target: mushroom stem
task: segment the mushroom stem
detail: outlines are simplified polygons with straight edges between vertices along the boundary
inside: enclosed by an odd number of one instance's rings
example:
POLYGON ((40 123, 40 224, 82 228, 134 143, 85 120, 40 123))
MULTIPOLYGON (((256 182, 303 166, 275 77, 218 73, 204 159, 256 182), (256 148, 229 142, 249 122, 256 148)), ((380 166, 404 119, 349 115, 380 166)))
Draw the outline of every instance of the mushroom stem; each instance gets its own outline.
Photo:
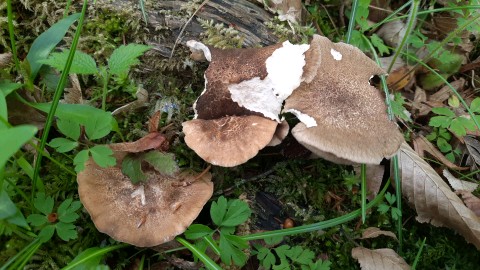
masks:
POLYGON ((135 191, 131 193, 131 198, 135 198, 136 196, 140 196, 141 203, 142 205, 146 205, 146 200, 145 196, 144 187, 142 184, 140 187, 135 190, 135 191))

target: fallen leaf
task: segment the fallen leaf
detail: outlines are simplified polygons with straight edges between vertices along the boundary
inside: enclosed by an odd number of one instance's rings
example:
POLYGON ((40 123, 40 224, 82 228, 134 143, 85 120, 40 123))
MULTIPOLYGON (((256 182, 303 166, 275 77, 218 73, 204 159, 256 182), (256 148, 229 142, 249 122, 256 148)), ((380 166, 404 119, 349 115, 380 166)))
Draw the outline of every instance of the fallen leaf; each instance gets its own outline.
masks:
POLYGON ((149 120, 148 123, 148 130, 150 133, 157 132, 160 122, 161 115, 162 111, 158 110, 153 115, 149 120))
POLYGON ((424 156, 424 152, 427 152, 437 159, 439 161, 450 169, 459 170, 467 170, 470 168, 468 167, 460 167, 456 165, 447 159, 434 145, 423 136, 422 135, 418 135, 417 137, 413 139, 413 142, 415 150, 422 158, 424 156))
POLYGON ((393 91, 397 91, 404 88, 410 84, 413 80, 415 78, 415 74, 414 72, 410 72, 410 67, 406 65, 402 67, 401 67, 390 72, 387 78, 387 82, 389 89, 393 91))
POLYGON ((418 116, 424 116, 431 112, 432 107, 426 104, 427 100, 427 96, 425 90, 418 86, 415 88, 414 99, 412 105, 413 109, 417 109, 418 111, 418 116))
POLYGON ((480 216, 480 199, 472 194, 471 192, 467 191, 457 191, 456 194, 461 195, 464 202, 467 207, 471 210, 478 216, 480 216))
POLYGON ((77 74, 70 74, 69 76, 72 87, 68 88, 65 88, 64 98, 64 102, 68 104, 84 104, 83 99, 82 90, 78 78, 77 74))
MULTIPOLYGON (((452 91, 450 87, 447 85, 437 91, 429 97, 428 101, 431 102, 437 102, 442 103, 447 100, 448 100, 451 95, 452 95, 452 91)), ((465 79, 461 78, 455 81, 449 83, 458 92, 462 90, 465 85, 465 79)))
POLYGON ((110 145, 110 148, 114 151, 119 152, 123 152, 136 153, 151 149, 156 149, 162 146, 166 139, 162 134, 156 132, 150 133, 136 141, 132 142, 119 143, 110 145))
POLYGON ((447 169, 443 170, 443 174, 448 181, 450 185, 453 189, 455 191, 465 191, 472 192, 477 189, 479 184, 462 180, 459 179, 453 176, 447 169))
POLYGON ((358 260, 362 270, 383 270, 387 269, 392 270, 401 270, 410 269, 410 267, 403 258, 399 256, 396 252, 391 249, 386 248, 382 249, 377 249, 373 250, 362 247, 357 247, 352 249, 352 257, 358 260))
POLYGON ((381 37, 387 45, 391 46, 396 48, 404 37, 406 32, 407 26, 403 21, 399 20, 395 20, 384 24, 383 25, 377 32, 377 35, 381 37))
POLYGON ((422 223, 429 222, 435 226, 441 226, 453 229, 463 236, 467 242, 474 244, 480 250, 480 219, 469 209, 464 204, 461 199, 457 196, 428 163, 418 156, 416 152, 406 143, 402 143, 398 156, 402 185, 402 191, 408 202, 417 212, 417 221, 422 223))
MULTIPOLYGON (((370 201, 374 199, 380 190, 385 170, 385 166, 383 165, 377 165, 367 164, 366 167, 367 190, 367 199, 370 201)), ((361 174, 361 166, 357 165, 354 165, 354 169, 356 174, 359 175, 361 174)))
POLYGON ((376 227, 369 227, 363 231, 361 239, 364 239, 375 238, 381 235, 389 236, 390 237, 396 240, 398 240, 396 236, 393 232, 389 231, 383 231, 376 227))
POLYGON ((465 144, 470 155, 475 162, 476 164, 480 165, 480 142, 472 136, 466 136, 462 139, 464 139, 465 144))

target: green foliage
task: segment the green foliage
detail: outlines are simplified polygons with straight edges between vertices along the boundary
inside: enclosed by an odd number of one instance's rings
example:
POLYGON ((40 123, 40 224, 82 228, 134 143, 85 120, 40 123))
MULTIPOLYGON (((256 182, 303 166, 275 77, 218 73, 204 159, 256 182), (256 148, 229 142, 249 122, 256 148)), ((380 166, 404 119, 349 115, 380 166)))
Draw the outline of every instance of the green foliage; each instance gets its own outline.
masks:
POLYGON ((115 49, 110 57, 108 61, 109 72, 114 75, 120 76, 128 72, 131 66, 135 65, 139 63, 138 57, 144 54, 143 53, 152 47, 144 45, 138 44, 129 44, 127 45, 123 45, 115 49))
POLYGON ((442 153, 446 154, 445 157, 452 162, 456 161, 455 160, 455 156, 457 156, 461 153, 459 149, 455 149, 451 146, 450 141, 452 139, 452 135, 451 134, 447 129, 443 128, 439 128, 435 127, 431 133, 426 136, 426 137, 429 141, 436 142, 436 144, 439 149, 442 153))
POLYGON ((395 116, 406 121, 411 122, 413 121, 410 117, 410 115, 404 106, 406 102, 405 98, 403 97, 401 93, 396 93, 395 92, 394 97, 391 101, 391 107, 393 112, 395 116))
MULTIPOLYGON (((80 51, 76 51, 73 60, 72 65, 69 72, 76 74, 97 74, 98 72, 96 64, 94 59, 89 55, 80 51)), ((51 53, 48 58, 40 61, 42 64, 46 64, 60 71, 64 71, 63 70, 67 61, 68 56, 70 52, 69 50, 65 50, 60 52, 51 53)))
POLYGON ((295 246, 283 245, 270 249, 259 245, 255 245, 257 258, 258 258, 262 266, 266 269, 291 269, 314 270, 329 270, 331 263, 329 260, 324 261, 320 259, 315 260, 315 253, 308 249, 300 246, 295 246))
MULTIPOLYGON (((473 120, 473 119, 462 116, 457 116, 453 111, 448 108, 442 107, 431 108, 433 113, 438 114, 430 119, 429 125, 433 127, 448 129, 455 134, 460 137, 467 135, 467 130, 473 131, 477 128, 473 120)), ((471 111, 475 114, 474 117, 480 122, 480 109, 479 105, 480 101, 480 98, 476 98, 471 105, 471 111)))
POLYGON ((377 209, 381 214, 385 214, 390 211, 391 212, 391 216, 393 220, 398 220, 402 215, 401 211, 397 208, 393 206, 395 206, 396 198, 396 196, 392 194, 387 192, 385 195, 385 199, 387 200, 388 204, 382 203, 378 205, 378 209, 377 209))
POLYGON ((80 209, 81 205, 80 201, 74 201, 71 197, 62 202, 59 206, 56 213, 53 212, 54 206, 54 201, 53 197, 47 196, 43 193, 39 192, 34 200, 34 207, 42 214, 32 214, 27 217, 27 221, 38 230, 40 230, 39 237, 43 243, 51 239, 55 231, 62 240, 67 241, 78 238, 75 225, 73 224, 80 216, 75 212, 80 209))
POLYGON ((52 26, 38 37, 34 41, 27 56, 28 63, 30 64, 30 79, 33 80, 36 76, 42 65, 41 60, 46 59, 48 55, 63 38, 72 24, 80 18, 80 13, 76 13, 69 16, 61 20, 52 26))
POLYGON ((137 154, 133 153, 128 155, 123 159, 122 166, 122 173, 128 176, 133 184, 137 184, 139 182, 148 180, 145 174, 142 169, 142 163, 145 162, 152 166, 156 170, 162 174, 166 175, 171 176, 178 172, 178 166, 176 162, 173 154, 169 153, 165 153, 157 151, 149 151, 151 152, 137 154))
POLYGON ((238 199, 232 200, 228 200, 222 196, 215 202, 211 202, 210 215, 215 225, 217 225, 217 229, 214 230, 207 226, 199 224, 192 224, 185 232, 185 238, 192 240, 197 240, 195 244, 199 250, 205 251, 207 247, 211 247, 216 253, 220 255, 222 262, 228 265, 234 264, 238 266, 242 266, 246 263, 247 257, 243 250, 249 247, 247 241, 233 234, 235 231, 235 227, 245 222, 250 217, 251 213, 247 203, 238 199), (217 243, 212 237, 215 232, 219 232, 219 240, 217 243))

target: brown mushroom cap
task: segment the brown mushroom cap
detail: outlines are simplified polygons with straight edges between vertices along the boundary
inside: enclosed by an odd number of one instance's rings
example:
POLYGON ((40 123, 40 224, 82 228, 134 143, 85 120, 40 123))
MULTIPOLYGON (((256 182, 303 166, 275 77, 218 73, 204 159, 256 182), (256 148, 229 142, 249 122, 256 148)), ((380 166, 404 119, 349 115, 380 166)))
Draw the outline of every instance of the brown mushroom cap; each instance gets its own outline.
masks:
POLYGON ((281 123, 277 125, 276 129, 273 136, 271 140, 267 146, 276 146, 280 144, 285 138, 288 135, 290 127, 288 123, 285 119, 282 119, 281 123))
POLYGON ((214 165, 229 167, 235 166, 243 163, 256 155, 260 149, 264 148, 271 140, 276 129, 277 122, 263 117, 255 116, 228 116, 218 119, 209 120, 197 119, 189 121, 183 123, 183 131, 185 134, 185 143, 192 149, 202 158, 206 161, 214 165))
POLYGON ((297 124, 292 131, 293 136, 302 144, 314 153, 321 156, 324 151, 337 157, 359 163, 378 164, 385 157, 390 157, 395 154, 403 140, 403 136, 394 122, 388 120, 384 98, 379 90, 369 84, 369 79, 374 75, 382 74, 385 72, 358 49, 350 45, 342 43, 333 43, 325 37, 315 35, 309 50, 316 50, 315 54, 320 53, 318 58, 321 62, 316 69, 317 73, 310 83, 304 82, 286 100, 284 111, 292 110, 301 113, 308 122, 297 124))
POLYGON ((261 115, 260 113, 254 112, 240 106, 232 100, 231 95, 228 89, 228 85, 235 84, 257 77, 261 79, 267 77, 266 60, 277 49, 282 46, 282 43, 262 48, 232 49, 217 49, 209 47, 211 55, 211 61, 208 68, 205 72, 206 85, 206 89, 197 100, 194 107, 197 114, 197 118, 205 120, 216 119, 229 115, 261 115))
POLYGON ((107 234, 116 240, 141 247, 151 247, 171 240, 177 235, 182 234, 198 215, 205 204, 213 194, 213 184, 210 180, 212 175, 208 173, 195 180, 195 175, 185 174, 169 177, 152 170, 147 171, 148 180, 139 184, 134 185, 121 171, 121 164, 126 152, 118 152, 114 154, 117 159, 117 166, 108 168, 100 168, 91 158, 86 164, 85 170, 79 173, 77 178, 79 195, 82 202, 99 231, 107 234), (183 185, 188 182, 192 184, 183 185))

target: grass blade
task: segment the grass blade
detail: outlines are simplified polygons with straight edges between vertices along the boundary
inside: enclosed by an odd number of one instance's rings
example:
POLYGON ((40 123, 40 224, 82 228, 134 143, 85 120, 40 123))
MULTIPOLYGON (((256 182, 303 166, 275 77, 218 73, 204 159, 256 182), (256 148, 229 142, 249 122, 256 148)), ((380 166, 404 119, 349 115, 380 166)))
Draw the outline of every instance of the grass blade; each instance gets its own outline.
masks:
POLYGON ((184 239, 180 237, 176 237, 175 239, 180 243, 186 247, 188 249, 198 258, 202 261, 207 269, 214 270, 222 270, 222 268, 215 263, 210 257, 203 252, 198 249, 193 245, 184 239))

